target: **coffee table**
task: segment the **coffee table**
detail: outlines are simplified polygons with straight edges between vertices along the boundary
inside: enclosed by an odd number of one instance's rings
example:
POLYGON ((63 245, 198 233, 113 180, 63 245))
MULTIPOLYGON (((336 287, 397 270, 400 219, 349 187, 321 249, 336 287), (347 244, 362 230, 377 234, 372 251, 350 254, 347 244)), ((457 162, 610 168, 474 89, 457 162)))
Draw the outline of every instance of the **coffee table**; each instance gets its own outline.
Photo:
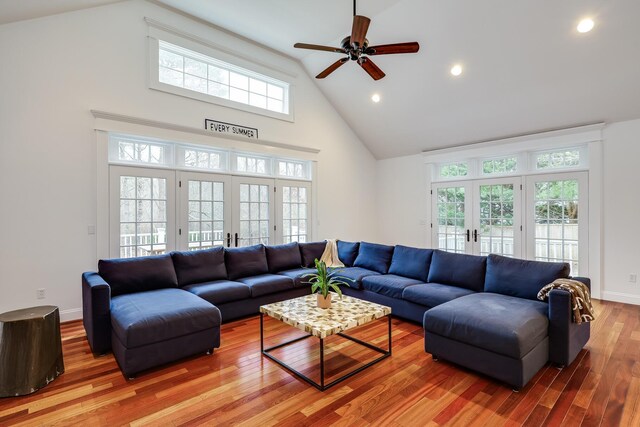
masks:
POLYGON ((328 309, 317 308, 317 296, 313 294, 301 297, 265 305, 260 307, 260 341, 262 354, 282 366, 308 383, 323 391, 390 356, 392 352, 391 323, 391 308, 386 306, 343 295, 341 299, 335 294, 332 295, 332 307, 328 309), (338 335, 382 354, 377 358, 328 383, 325 382, 325 339, 332 335, 338 335), (320 345, 320 382, 318 383, 271 354, 274 350, 311 337, 319 338, 320 345), (388 349, 381 348, 348 335, 342 332, 355 327, 363 325, 386 316, 388 325, 388 349), (304 331, 308 334, 279 344, 271 347, 264 348, 264 318, 265 314, 284 323, 304 331))

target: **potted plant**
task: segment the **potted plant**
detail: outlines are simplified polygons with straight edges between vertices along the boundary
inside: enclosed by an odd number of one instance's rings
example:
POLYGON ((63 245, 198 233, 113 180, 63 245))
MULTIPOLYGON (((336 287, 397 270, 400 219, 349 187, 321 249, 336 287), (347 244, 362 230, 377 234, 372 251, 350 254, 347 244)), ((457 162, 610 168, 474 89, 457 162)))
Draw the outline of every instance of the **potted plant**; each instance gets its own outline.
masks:
POLYGON ((342 293, 340 289, 340 285, 350 286, 347 282, 333 277, 339 270, 327 271, 326 262, 315 259, 316 272, 314 273, 305 274, 302 278, 309 278, 308 283, 310 283, 312 293, 317 293, 317 306, 324 309, 331 307, 331 295, 330 290, 335 291, 342 298, 342 293))

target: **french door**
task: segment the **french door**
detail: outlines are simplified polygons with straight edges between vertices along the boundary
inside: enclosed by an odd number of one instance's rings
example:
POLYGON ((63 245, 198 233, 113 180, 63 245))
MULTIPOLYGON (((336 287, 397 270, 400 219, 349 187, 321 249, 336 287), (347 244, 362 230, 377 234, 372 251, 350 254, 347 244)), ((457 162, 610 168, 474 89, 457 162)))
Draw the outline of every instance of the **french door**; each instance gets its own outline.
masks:
POLYGON ((571 172, 520 177, 441 183, 432 184, 432 225, 433 247, 452 252, 482 255, 491 253, 542 261, 565 262, 571 264, 571 275, 588 275, 588 172, 571 172))
POLYGON ((588 172, 579 172, 575 173, 563 173, 531 176, 527 178, 527 225, 527 258, 545 261, 559 261, 568 262, 571 266, 571 275, 588 276, 588 270, 588 172))
POLYGON ((279 223, 276 227, 276 235, 277 241, 282 243, 299 242, 306 242, 311 240, 311 184, 307 182, 290 180, 276 180, 276 217, 279 218, 279 223))
POLYGON ((311 241, 311 183, 304 181, 239 176, 135 167, 110 166, 110 256, 115 257, 130 257, 162 254, 174 250, 196 250, 219 246, 227 247, 311 241))
POLYGON ((230 241, 230 235, 232 228, 231 199, 231 185, 229 176, 216 174, 192 172, 178 172, 178 196, 180 200, 178 210, 179 215, 178 246, 179 250, 191 250, 204 249, 216 246, 227 246, 230 241))
POLYGON ((274 188, 275 184, 273 179, 246 177, 234 176, 231 181, 233 190, 232 197, 232 213, 233 223, 232 240, 228 246, 247 246, 261 243, 266 245, 275 243, 274 226, 274 188))
POLYGON ((514 257, 520 257, 522 250, 521 213, 522 197, 520 177, 432 184, 433 228, 433 236, 436 247, 445 251, 482 255, 491 253, 514 257))
POLYGON ((111 166, 110 171, 110 234, 110 254, 114 257, 130 257, 154 255, 165 253, 175 248, 176 225, 175 216, 175 175, 173 171, 135 167, 111 166))

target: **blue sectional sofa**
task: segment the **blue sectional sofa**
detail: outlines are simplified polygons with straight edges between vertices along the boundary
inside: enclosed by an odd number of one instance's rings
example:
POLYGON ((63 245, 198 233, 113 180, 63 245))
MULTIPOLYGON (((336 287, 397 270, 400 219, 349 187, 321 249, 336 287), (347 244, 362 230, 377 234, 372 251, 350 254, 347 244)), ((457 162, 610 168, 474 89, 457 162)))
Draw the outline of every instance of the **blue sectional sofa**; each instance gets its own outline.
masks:
MULTIPOLYGON (((572 324, 569 293, 559 290, 552 291, 548 302, 537 301, 536 294, 543 286, 558 278, 569 277, 568 264, 528 261, 493 255, 486 257, 450 253, 436 250, 358 242, 338 241, 338 254, 345 267, 333 273, 353 284, 342 291, 346 294, 392 307, 393 315, 423 324, 425 332, 425 350, 436 358, 442 358, 496 378, 516 388, 522 388, 540 368, 550 361, 560 366, 569 365, 589 339, 589 324, 572 324)), ((226 249, 220 248, 133 259, 100 260, 98 272, 83 273, 83 296, 84 322, 88 340, 94 353, 104 353, 112 349, 123 372, 128 376, 157 365, 217 348, 220 342, 220 323, 258 313, 260 305, 308 294, 311 289, 301 276, 312 271, 313 261, 322 255, 326 242, 314 242, 226 249)), ((589 278, 575 278, 589 285, 589 278)))

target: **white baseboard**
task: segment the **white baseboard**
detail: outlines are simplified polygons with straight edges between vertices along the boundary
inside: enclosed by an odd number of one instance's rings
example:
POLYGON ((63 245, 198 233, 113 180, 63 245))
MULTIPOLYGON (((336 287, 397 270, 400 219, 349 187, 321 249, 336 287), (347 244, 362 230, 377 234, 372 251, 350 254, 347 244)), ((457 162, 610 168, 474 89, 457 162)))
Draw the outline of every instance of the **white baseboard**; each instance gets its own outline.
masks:
POLYGON ((609 291, 602 291, 602 299, 609 301, 611 301, 629 304, 640 305, 640 296, 638 295, 609 291))
POLYGON ((73 309, 69 309, 60 311, 60 321, 63 322, 82 319, 82 308, 75 308, 73 309))

